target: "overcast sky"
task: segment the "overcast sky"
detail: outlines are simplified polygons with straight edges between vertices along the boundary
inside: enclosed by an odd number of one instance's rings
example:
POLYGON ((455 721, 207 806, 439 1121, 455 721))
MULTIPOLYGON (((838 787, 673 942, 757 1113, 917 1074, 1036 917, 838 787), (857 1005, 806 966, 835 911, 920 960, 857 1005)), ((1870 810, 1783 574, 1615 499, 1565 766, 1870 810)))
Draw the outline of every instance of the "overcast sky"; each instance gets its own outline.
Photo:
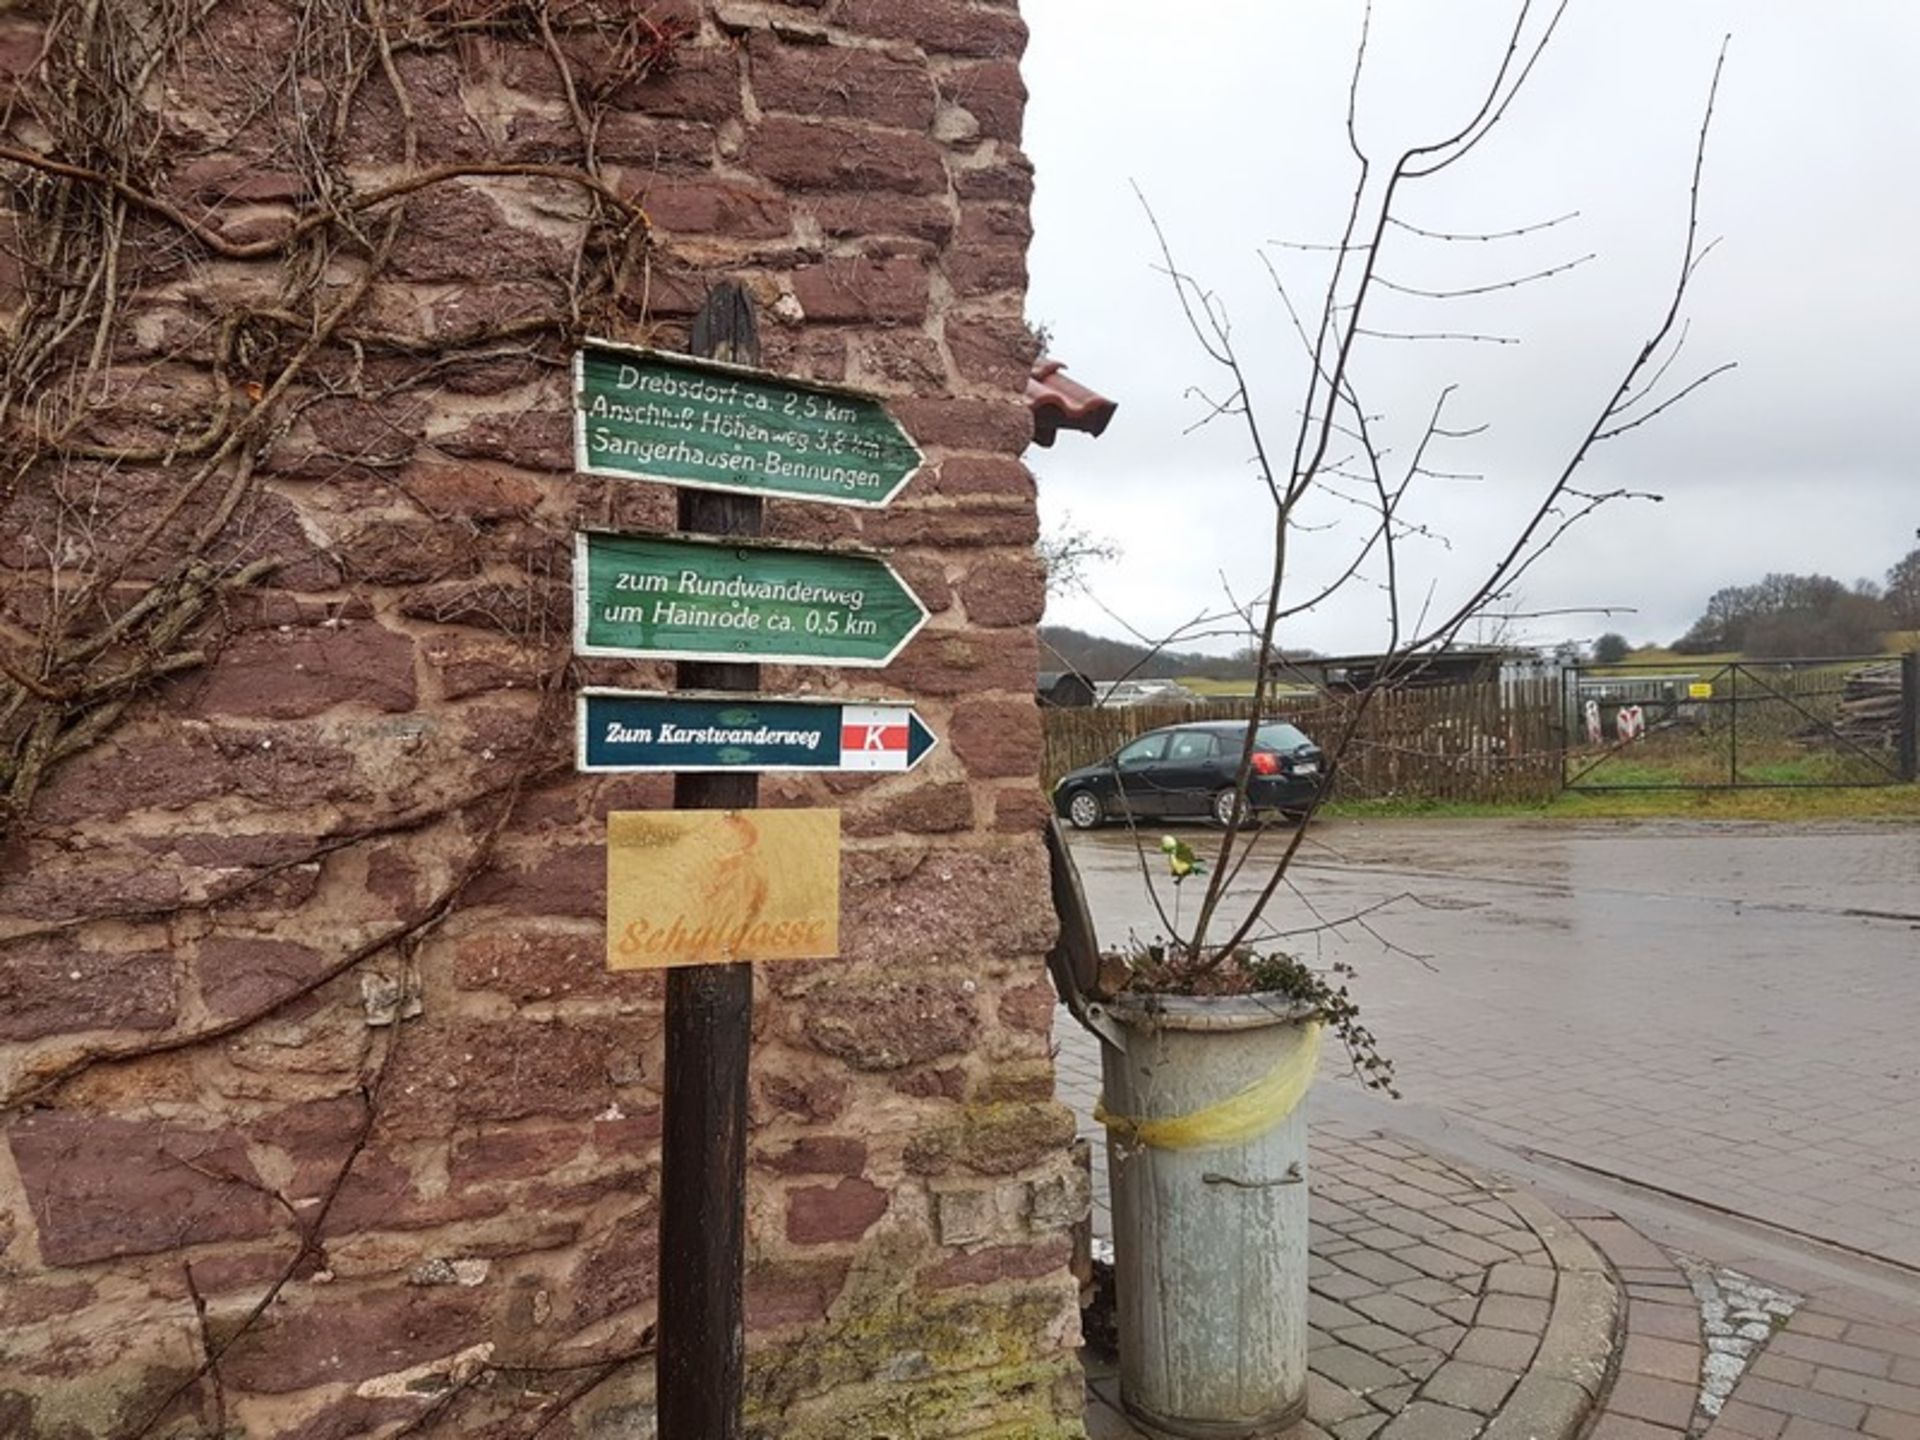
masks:
MULTIPOLYGON (((1441 302, 1383 295, 1374 325, 1516 336, 1516 346, 1377 342, 1355 361, 1362 397, 1403 456, 1444 384, 1458 382, 1452 422, 1492 427, 1434 458, 1439 467, 1486 478, 1428 482, 1411 516, 1448 540, 1407 542, 1408 597, 1439 607, 1474 585, 1591 420, 1668 303, 1683 241, 1693 146, 1721 37, 1733 36, 1709 147, 1701 210, 1703 238, 1721 237, 1690 291, 1690 336, 1671 383, 1728 360, 1739 366, 1658 420, 1596 451, 1583 484, 1660 492, 1664 503, 1620 502, 1584 523, 1526 578, 1518 609, 1628 605, 1638 613, 1529 622, 1525 637, 1542 641, 1618 629, 1637 642, 1678 636, 1716 588, 1784 569, 1880 580, 1920 528, 1920 288, 1915 282, 1920 208, 1920 6, 1901 0, 1574 0, 1554 42, 1501 128, 1461 166, 1410 189, 1399 213, 1425 228, 1480 234, 1579 213, 1578 218, 1516 241, 1466 245, 1393 233, 1380 272, 1403 286, 1457 289, 1596 256, 1564 276, 1478 299, 1441 302)), ((1267 560, 1270 506, 1250 467, 1247 435, 1224 422, 1184 435, 1205 408, 1186 387, 1219 388, 1156 266, 1155 240, 1131 185, 1146 193, 1182 263, 1228 307, 1270 429, 1290 438, 1305 366, 1259 257, 1264 244, 1296 296, 1310 297, 1328 257, 1267 243, 1335 239, 1355 174, 1342 127, 1359 0, 1029 0, 1027 145, 1038 172, 1029 310, 1073 375, 1121 403, 1105 437, 1063 434, 1052 450, 1031 450, 1044 514, 1113 539, 1123 556, 1090 572, 1090 595, 1056 597, 1048 620, 1121 635, 1119 619, 1158 636, 1221 597, 1222 578, 1242 595, 1259 589, 1267 560)), ((1361 93, 1361 134, 1378 156, 1458 127, 1497 65, 1516 2, 1381 0, 1361 93)), ((1281 642, 1337 652, 1384 641, 1381 594, 1369 583, 1290 623, 1281 642)), ((1298 547, 1297 594, 1344 567, 1358 538, 1356 512, 1328 496, 1306 509, 1298 547)))

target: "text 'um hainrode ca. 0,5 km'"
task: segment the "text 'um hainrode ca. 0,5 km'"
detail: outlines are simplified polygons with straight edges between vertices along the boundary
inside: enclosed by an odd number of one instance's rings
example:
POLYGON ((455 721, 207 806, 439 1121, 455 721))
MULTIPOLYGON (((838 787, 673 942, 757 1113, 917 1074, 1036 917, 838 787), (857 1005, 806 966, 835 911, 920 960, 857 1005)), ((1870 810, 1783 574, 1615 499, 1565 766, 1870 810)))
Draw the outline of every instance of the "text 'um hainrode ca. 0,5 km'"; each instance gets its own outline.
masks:
POLYGON ((590 532, 575 536, 576 652, 588 656, 707 659, 875 667, 889 663, 927 620, 927 612, 890 565, 872 555, 590 532))

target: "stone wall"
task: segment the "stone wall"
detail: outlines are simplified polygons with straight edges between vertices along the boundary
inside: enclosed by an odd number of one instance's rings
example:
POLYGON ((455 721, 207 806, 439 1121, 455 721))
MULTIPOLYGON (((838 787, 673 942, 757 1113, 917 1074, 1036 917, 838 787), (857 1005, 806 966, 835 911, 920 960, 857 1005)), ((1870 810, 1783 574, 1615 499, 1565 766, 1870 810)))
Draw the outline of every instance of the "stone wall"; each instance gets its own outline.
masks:
POLYGON ((665 779, 572 775, 571 695, 581 684, 670 685, 670 666, 569 660, 568 536, 581 524, 670 529, 672 492, 572 474, 566 360, 580 332, 677 347, 708 284, 735 277, 757 296, 768 368, 884 391, 932 462, 886 512, 769 502, 772 535, 886 547, 934 617, 887 671, 767 669, 767 691, 914 698, 944 743, 910 776, 768 777, 763 804, 839 806, 846 836, 843 957, 757 973, 749 1210, 750 1429, 768 1437, 1080 1435, 1069 1229, 1086 1204, 1068 1155, 1073 1118, 1053 1101, 1034 628, 1042 602, 1022 384, 1032 349, 1022 317, 1031 172, 1020 153, 1022 24, 1012 0, 805 0, 656 9, 641 28, 627 3, 160 1, 102 7, 42 0, 0 19, 8 385, 0 555, 7 842, 0 863, 0 1433, 37 1437, 458 1435, 649 1436, 663 986, 603 968, 605 813, 667 804, 665 779))

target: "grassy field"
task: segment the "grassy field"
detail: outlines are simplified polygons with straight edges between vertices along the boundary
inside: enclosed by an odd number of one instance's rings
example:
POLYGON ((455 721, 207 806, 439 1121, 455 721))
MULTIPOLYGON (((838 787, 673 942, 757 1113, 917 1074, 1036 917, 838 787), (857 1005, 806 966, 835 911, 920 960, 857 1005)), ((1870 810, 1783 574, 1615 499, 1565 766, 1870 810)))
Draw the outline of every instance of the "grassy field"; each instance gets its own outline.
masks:
POLYGON ((1821 789, 1763 789, 1732 791, 1628 791, 1597 793, 1567 792, 1544 804, 1508 805, 1382 800, 1332 804, 1322 812, 1330 818, 1533 818, 1570 821, 1616 819, 1760 820, 1765 821, 1877 820, 1920 822, 1920 785, 1906 784, 1869 788, 1821 789))

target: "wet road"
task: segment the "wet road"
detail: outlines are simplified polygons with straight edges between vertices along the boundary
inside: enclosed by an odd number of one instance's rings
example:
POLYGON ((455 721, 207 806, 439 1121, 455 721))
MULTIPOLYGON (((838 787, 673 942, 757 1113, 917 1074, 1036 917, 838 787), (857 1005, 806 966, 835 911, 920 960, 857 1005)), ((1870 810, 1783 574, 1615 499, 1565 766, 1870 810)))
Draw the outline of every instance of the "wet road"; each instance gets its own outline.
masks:
MULTIPOLYGON (((1363 925, 1295 935, 1284 945, 1305 958, 1358 964, 1355 993, 1412 1101, 1450 1112, 1504 1145, 1597 1170, 1905 1265, 1920 1267, 1920 825, 1566 824, 1491 822, 1318 822, 1268 917, 1277 930, 1297 930, 1371 909, 1363 925)), ((1075 850, 1104 943, 1161 930, 1125 831, 1075 836, 1075 850)), ((1251 890, 1259 857, 1285 843, 1284 829, 1263 836, 1234 893, 1251 890)), ((1209 831, 1181 831, 1198 848, 1209 831)))

